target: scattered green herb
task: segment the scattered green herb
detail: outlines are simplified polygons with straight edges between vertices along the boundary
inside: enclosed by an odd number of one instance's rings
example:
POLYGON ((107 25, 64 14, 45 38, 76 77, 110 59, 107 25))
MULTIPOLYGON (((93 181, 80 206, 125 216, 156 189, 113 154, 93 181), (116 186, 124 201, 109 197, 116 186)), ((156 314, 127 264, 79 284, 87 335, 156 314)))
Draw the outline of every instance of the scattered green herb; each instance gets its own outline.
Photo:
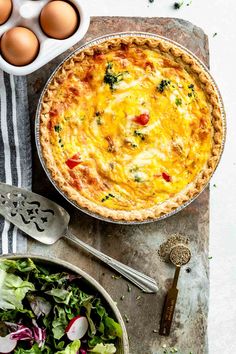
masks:
POLYGON ((213 187, 216 188, 217 187, 216 184, 213 184, 213 187))
POLYGON ((188 97, 190 97, 194 96, 194 98, 196 94, 195 93, 195 89, 194 84, 189 84, 188 87, 189 88, 191 92, 188 93, 188 97))
POLYGON ((210 260, 214 257, 211 256, 209 256, 208 259, 210 260))
POLYGON ((149 0, 149 3, 153 3, 155 1, 153 0, 149 0))
POLYGON ((131 142, 130 146, 131 144, 131 147, 136 148, 137 148, 138 145, 135 143, 131 142))
POLYGON ((116 74, 112 69, 113 65, 113 64, 109 62, 107 65, 104 78, 104 83, 108 84, 111 90, 114 90, 116 85, 121 81, 123 80, 124 76, 125 73, 128 73, 126 72, 116 74))
POLYGON ((129 171, 132 173, 133 172, 137 172, 139 169, 139 167, 137 166, 132 167, 129 171))
POLYGON ((142 178, 137 174, 135 174, 134 177, 134 181, 137 182, 142 182, 142 178))
POLYGON ((117 279, 115 280, 122 278, 122 276, 113 275, 111 276, 113 279, 117 279))
POLYGON ((129 323, 130 320, 128 316, 125 314, 124 317, 126 321, 126 323, 129 323))
POLYGON ((218 33, 216 31, 213 35, 213 37, 217 36, 218 33))
POLYGON ((163 93, 165 89, 166 88, 167 88, 171 81, 169 80, 163 79, 163 81, 162 79, 160 83, 157 87, 157 90, 161 93, 163 93))
POLYGON ((60 126, 61 125, 55 125, 54 128, 55 132, 59 133, 62 129, 60 126))
POLYGON ((100 202, 105 202, 107 200, 111 198, 112 198, 116 197, 112 194, 110 193, 108 194, 100 200, 102 201, 100 202))
POLYGON ((98 116, 96 121, 98 125, 102 125, 103 124, 102 121, 101 116, 98 116))
POLYGON ((175 2, 173 6, 175 10, 176 9, 180 9, 184 3, 184 1, 179 2, 181 1, 177 2, 175 2))
POLYGON ((135 129, 134 134, 135 136, 139 136, 141 139, 142 140, 144 141, 145 139, 145 134, 142 133, 136 130, 135 129))
POLYGON ((181 98, 177 98, 175 99, 175 103, 177 106, 181 106, 182 104, 182 99, 181 98))

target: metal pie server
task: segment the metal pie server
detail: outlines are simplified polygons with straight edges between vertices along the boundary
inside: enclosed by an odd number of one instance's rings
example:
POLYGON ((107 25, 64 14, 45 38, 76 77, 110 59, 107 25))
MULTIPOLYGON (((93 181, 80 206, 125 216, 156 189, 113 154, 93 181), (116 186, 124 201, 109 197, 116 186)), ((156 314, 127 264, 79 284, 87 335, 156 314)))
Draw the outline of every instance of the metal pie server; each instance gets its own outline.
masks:
POLYGON ((126 278, 133 283, 143 291, 147 293, 156 293, 158 290, 155 280, 137 271, 106 255, 80 240, 74 235, 70 231, 68 227, 70 219, 68 212, 63 208, 54 202, 46 198, 27 190, 1 183, 0 184, 0 214, 5 218, 34 239, 42 243, 50 245, 55 243, 58 240, 63 237, 73 242, 103 262, 111 267, 126 278))

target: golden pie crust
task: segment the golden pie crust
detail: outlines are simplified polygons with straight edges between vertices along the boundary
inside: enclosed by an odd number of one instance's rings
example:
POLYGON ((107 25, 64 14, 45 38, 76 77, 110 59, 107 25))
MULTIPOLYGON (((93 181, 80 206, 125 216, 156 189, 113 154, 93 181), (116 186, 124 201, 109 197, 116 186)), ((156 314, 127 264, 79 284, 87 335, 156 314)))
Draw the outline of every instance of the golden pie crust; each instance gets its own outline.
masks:
POLYGON ((42 97, 40 116, 40 141, 42 153, 46 167, 58 187, 66 196, 80 207, 104 217, 119 221, 142 221, 161 217, 172 212, 189 201, 200 193, 209 181, 219 161, 222 152, 224 137, 224 122, 219 94, 206 70, 189 54, 174 44, 163 39, 134 36, 127 36, 118 38, 112 38, 78 52, 63 63, 54 75, 42 97))

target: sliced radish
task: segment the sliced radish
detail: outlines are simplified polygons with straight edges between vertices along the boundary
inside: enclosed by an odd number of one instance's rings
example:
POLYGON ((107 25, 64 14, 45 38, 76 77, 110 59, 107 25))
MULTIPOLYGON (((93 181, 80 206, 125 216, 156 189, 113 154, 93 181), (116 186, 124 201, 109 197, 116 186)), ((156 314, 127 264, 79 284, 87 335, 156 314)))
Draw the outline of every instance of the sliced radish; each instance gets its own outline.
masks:
POLYGON ((78 315, 79 316, 74 317, 69 323, 66 329, 66 331, 68 339, 72 341, 81 339, 86 333, 88 329, 88 321, 86 317, 78 315))
POLYGON ((11 339, 11 334, 8 334, 8 335, 4 337, 0 337, 0 352, 1 354, 10 353, 14 350, 17 344, 17 340, 15 339, 11 339))

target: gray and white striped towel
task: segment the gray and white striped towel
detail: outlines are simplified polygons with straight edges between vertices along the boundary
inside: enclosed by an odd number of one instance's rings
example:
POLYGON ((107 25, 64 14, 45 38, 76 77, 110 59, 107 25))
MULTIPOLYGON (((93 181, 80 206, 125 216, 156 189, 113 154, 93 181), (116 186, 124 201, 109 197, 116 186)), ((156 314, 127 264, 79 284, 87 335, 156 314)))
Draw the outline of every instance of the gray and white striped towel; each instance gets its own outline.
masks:
MULTIPOLYGON (((4 73, 0 69, 0 181, 8 184, 30 189, 31 185, 32 169, 31 152, 30 125, 28 111, 27 86, 25 77, 18 77, 4 73)), ((22 253, 26 252, 26 237, 15 227, 4 220, 0 215, 0 254, 15 253, 22 253)))

